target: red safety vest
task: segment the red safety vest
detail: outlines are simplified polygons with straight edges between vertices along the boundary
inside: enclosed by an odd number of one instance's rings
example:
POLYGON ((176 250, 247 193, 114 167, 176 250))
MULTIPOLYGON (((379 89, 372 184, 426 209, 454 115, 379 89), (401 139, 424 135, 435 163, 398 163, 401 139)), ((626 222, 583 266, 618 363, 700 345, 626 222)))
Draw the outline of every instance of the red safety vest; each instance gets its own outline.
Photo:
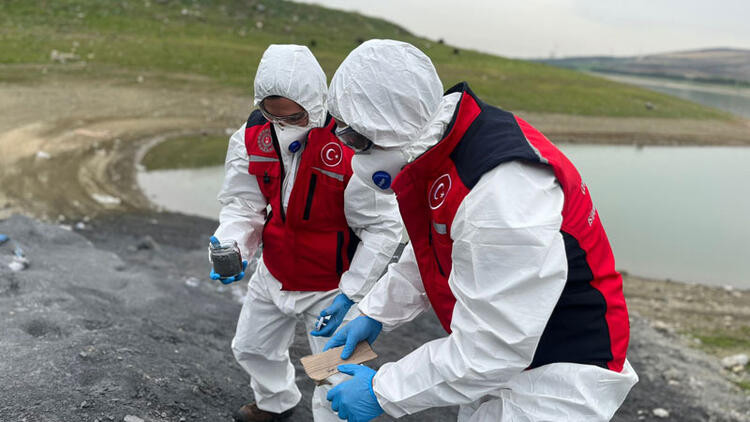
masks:
POLYGON ((302 291, 326 291, 338 288, 340 277, 348 268, 359 239, 349 227, 344 212, 344 191, 352 174, 351 166, 352 150, 342 144, 332 132, 333 120, 325 127, 310 130, 285 212, 282 206, 281 188, 285 175, 272 125, 256 110, 249 118, 245 131, 245 143, 249 158, 249 173, 256 176, 261 191, 272 208, 267 217, 262 236, 264 263, 272 275, 281 282, 283 290, 302 291))
POLYGON ((445 330, 450 332, 451 319, 456 300, 448 283, 452 262, 451 226, 459 205, 482 176, 504 162, 518 160, 550 166, 564 192, 561 233, 564 240, 569 270, 566 285, 540 340, 531 367, 557 362, 568 362, 592 364, 619 371, 623 368, 629 337, 629 320, 622 289, 622 277, 615 269, 615 263, 609 242, 587 189, 575 167, 554 145, 528 123, 510 113, 483 103, 473 94, 466 83, 461 83, 445 93, 460 92, 462 96, 456 113, 442 140, 400 172, 393 184, 402 217, 413 247, 426 293, 445 330))

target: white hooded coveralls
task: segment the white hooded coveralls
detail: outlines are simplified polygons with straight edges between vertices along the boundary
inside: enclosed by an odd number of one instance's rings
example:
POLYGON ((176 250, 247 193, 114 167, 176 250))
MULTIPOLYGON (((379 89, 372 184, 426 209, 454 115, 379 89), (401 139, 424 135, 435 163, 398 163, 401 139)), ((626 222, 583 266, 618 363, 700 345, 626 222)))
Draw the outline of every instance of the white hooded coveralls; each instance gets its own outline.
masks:
MULTIPOLYGON (((627 360, 621 373, 595 366, 570 363, 554 363, 528 370, 538 343, 567 279, 567 261, 561 229, 564 193, 550 168, 514 161, 501 164, 483 176, 462 202, 452 222, 450 236, 453 241, 449 286, 456 300, 451 323, 451 335, 426 343, 398 361, 382 365, 373 379, 374 394, 385 412, 396 417, 439 406, 460 405, 459 421, 606 421, 612 417, 638 378, 627 360)), ((400 149, 410 162, 441 140, 461 96, 457 93, 442 97, 442 85, 428 57, 409 44, 386 40, 371 40, 354 50, 339 68, 331 81, 329 107, 353 128, 380 146, 400 149)), ((408 245, 399 260, 359 304, 361 312, 383 323, 385 332, 414 319, 430 306, 412 248, 408 245)))
MULTIPOLYGON (((328 306, 340 291, 354 301, 359 301, 383 272, 399 244, 402 228, 394 197, 374 190, 353 175, 344 191, 345 213, 348 224, 361 240, 352 259, 350 267, 341 277, 339 290, 320 292, 282 291, 280 282, 271 275, 261 259, 249 283, 232 346, 236 359, 252 378, 251 383, 258 408, 278 414, 295 406, 302 397, 295 383, 295 372, 287 351, 292 344, 297 320, 303 319, 308 333, 314 329, 314 323, 322 309, 328 306)), ((260 245, 268 205, 259 188, 256 177, 248 173, 249 159, 244 141, 245 125, 230 137, 225 166, 225 177, 218 199, 223 206, 219 215, 220 225, 214 235, 222 241, 236 240, 245 259, 252 257, 260 245)), ((310 128, 324 126, 327 112, 325 105, 327 91, 325 74, 307 46, 271 45, 264 54, 259 65, 254 84, 256 105, 266 97, 276 95, 293 100, 309 112, 310 128)), ((282 190, 284 208, 288 205, 303 148, 295 153, 281 147, 282 160, 286 174, 282 190)), ((317 387, 313 395, 313 413, 316 421, 338 421, 325 398, 328 387, 317 387)), ((320 353, 328 338, 307 335, 313 353, 320 353)), ((348 321, 357 314, 355 305, 347 316, 348 321)), ((342 375, 328 379, 334 384, 343 380, 342 375)))

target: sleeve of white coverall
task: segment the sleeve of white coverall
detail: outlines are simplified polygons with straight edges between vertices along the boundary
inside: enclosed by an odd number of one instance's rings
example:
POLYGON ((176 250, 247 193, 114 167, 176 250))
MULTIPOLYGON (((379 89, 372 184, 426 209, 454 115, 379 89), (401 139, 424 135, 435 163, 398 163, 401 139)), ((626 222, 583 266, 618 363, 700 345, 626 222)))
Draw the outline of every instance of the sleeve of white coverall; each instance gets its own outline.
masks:
POLYGON ((402 324, 413 320, 430 306, 423 286, 411 242, 405 248, 398 262, 389 266, 388 271, 375 285, 358 305, 360 312, 382 323, 385 331, 391 330, 402 324))
POLYGON ((220 241, 235 240, 239 246, 244 259, 249 259, 256 251, 259 245, 265 220, 267 202, 261 192, 255 176, 250 175, 248 171, 249 159, 244 140, 245 124, 230 138, 225 164, 225 178, 221 189, 218 195, 218 199, 222 206, 219 216, 220 224, 214 234, 220 241))
POLYGON ((344 193, 344 209, 347 223, 361 240, 352 259, 349 269, 342 275, 339 286, 342 292, 353 301, 359 302, 383 273, 396 250, 403 230, 395 195, 377 191, 363 182, 355 173, 350 179, 344 193))
POLYGON ((457 301, 454 309, 449 336, 426 343, 399 361, 383 365, 373 379, 374 391, 380 404, 388 414, 398 417, 433 407, 470 403, 499 388, 502 384, 528 367, 544 329, 564 287, 567 275, 567 261, 561 232, 563 193, 550 168, 517 162, 501 164, 485 175, 463 201, 453 221, 450 238, 454 239, 449 285, 457 301))

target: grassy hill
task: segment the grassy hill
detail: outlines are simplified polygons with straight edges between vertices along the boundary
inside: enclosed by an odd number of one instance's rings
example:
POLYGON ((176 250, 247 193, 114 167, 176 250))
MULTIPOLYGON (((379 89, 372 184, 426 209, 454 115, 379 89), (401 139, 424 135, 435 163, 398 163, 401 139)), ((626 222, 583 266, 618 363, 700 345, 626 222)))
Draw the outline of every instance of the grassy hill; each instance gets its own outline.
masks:
POLYGON ((427 53, 435 63, 446 87, 465 79, 484 100, 510 110, 595 116, 632 117, 729 118, 722 112, 672 97, 586 75, 575 71, 463 50, 412 35, 404 29, 383 20, 311 5, 274 0, 134 0, 122 1, 92 0, 3 0, 0 4, 0 82, 34 81, 49 73, 72 74, 87 78, 127 76, 147 74, 149 78, 163 78, 168 84, 174 75, 188 75, 178 81, 197 87, 217 85, 238 88, 249 92, 260 55, 270 43, 296 43, 310 46, 330 78, 340 61, 361 41, 372 38, 393 38, 413 43, 427 53), (646 103, 654 105, 647 110, 646 103))

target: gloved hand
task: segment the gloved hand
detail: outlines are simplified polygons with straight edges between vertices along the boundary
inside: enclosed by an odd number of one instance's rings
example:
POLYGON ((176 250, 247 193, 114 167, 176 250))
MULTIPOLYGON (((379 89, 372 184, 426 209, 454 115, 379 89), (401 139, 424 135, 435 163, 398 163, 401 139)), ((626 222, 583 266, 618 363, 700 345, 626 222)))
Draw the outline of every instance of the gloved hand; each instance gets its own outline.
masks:
POLYGON ((332 335, 343 321, 345 316, 354 302, 348 298, 345 294, 341 293, 335 297, 332 304, 328 307, 322 310, 320 314, 320 318, 330 315, 331 317, 327 321, 325 326, 318 330, 313 330, 310 334, 314 336, 319 336, 328 337, 332 335))
MULTIPOLYGON (((243 278, 245 274, 245 270, 248 264, 248 260, 242 260, 242 271, 238 274, 234 276, 230 277, 222 277, 214 271, 212 266, 209 276, 212 280, 220 280, 224 285, 233 283, 231 282, 239 281, 243 278)), ((210 236, 209 240, 212 245, 218 246, 221 242, 214 236, 210 236)))
POLYGON ((333 410, 338 412, 338 416, 342 419, 347 419, 352 422, 366 422, 378 416, 384 412, 378 402, 373 390, 372 380, 377 371, 363 365, 347 364, 337 366, 339 371, 352 376, 353 378, 334 387, 327 393, 327 399, 333 403, 331 405, 333 410))
POLYGON ((232 282, 239 281, 243 278, 245 274, 245 270, 248 264, 248 260, 242 260, 242 267, 243 271, 236 275, 231 277, 226 277, 222 278, 220 275, 215 272, 213 268, 211 270, 209 275, 212 280, 218 280, 225 284, 231 284, 232 282))
POLYGON ((324 351, 337 346, 345 345, 340 357, 345 360, 349 358, 353 353, 358 343, 363 340, 367 340, 372 345, 382 329, 381 323, 367 316, 362 315, 342 327, 326 344, 323 350, 324 351))

